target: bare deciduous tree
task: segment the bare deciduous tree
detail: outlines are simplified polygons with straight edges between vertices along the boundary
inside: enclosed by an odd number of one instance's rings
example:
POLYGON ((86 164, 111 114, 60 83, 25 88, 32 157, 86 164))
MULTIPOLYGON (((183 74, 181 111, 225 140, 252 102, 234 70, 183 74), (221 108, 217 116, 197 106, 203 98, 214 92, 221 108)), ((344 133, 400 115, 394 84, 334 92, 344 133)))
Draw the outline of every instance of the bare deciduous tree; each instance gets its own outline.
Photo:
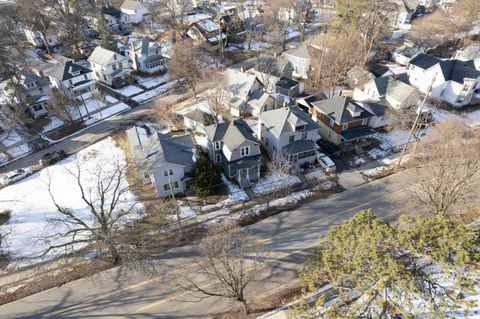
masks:
POLYGON ((53 225, 58 225, 59 231, 48 239, 49 247, 41 254, 44 256, 52 252, 57 252, 61 250, 71 251, 80 246, 95 245, 100 255, 106 250, 111 258, 113 264, 117 265, 122 263, 130 252, 127 245, 122 245, 119 230, 124 223, 137 214, 138 202, 129 196, 131 188, 125 180, 127 173, 127 166, 121 157, 113 159, 108 163, 99 163, 93 167, 87 166, 87 162, 84 157, 78 156, 72 169, 67 169, 68 174, 73 177, 80 193, 81 201, 86 205, 88 218, 82 217, 83 212, 61 205, 52 188, 53 179, 49 176, 47 183, 49 194, 58 211, 58 216, 50 219, 53 225))
POLYGON ((362 40, 354 29, 349 31, 339 32, 331 31, 324 35, 320 35, 312 40, 312 46, 310 47, 312 59, 312 67, 307 84, 311 90, 317 92, 320 90, 327 92, 329 97, 333 96, 335 87, 343 83, 347 72, 354 66, 363 66, 365 52, 362 40))
POLYGON ((435 213, 442 213, 447 214, 451 213, 455 205, 464 200, 468 193, 476 188, 480 182, 480 136, 478 132, 465 126, 464 122, 451 120, 440 124, 432 129, 419 146, 418 156, 415 160, 413 193, 419 202, 427 206, 435 213))
POLYGON ((204 75, 200 53, 197 47, 195 47, 191 42, 185 41, 181 43, 176 43, 173 47, 173 52, 169 67, 171 75, 178 80, 183 80, 193 92, 195 98, 196 97, 198 84, 204 79, 204 75))
POLYGON ((286 154, 275 154, 276 157, 269 162, 267 166, 267 173, 266 175, 271 182, 265 186, 267 190, 265 194, 264 200, 266 204, 267 213, 270 209, 270 205, 273 200, 279 197, 286 196, 290 192, 291 186, 285 184, 286 180, 293 172, 294 167, 292 163, 288 159, 286 154))
POLYGON ((192 4, 191 0, 165 0, 154 5, 156 10, 160 10, 167 13, 163 20, 164 23, 168 25, 175 30, 182 36, 187 30, 189 26, 189 21, 184 17, 187 15, 188 11, 192 4))
POLYGON ((47 104, 47 108, 50 115, 56 117, 64 122, 72 122, 74 119, 74 111, 76 107, 78 113, 80 113, 78 100, 68 91, 54 88, 50 93, 50 97, 47 104))
POLYGON ((190 270, 184 273, 183 278, 185 282, 179 284, 183 289, 192 292, 192 296, 198 300, 211 297, 224 298, 238 302, 242 305, 244 317, 246 317, 250 310, 247 298, 245 294, 246 287, 256 280, 262 262, 263 252, 253 240, 251 236, 244 230, 240 228, 226 229, 225 228, 218 231, 212 232, 199 243, 197 254, 191 260, 192 264, 196 267, 195 271, 190 270))

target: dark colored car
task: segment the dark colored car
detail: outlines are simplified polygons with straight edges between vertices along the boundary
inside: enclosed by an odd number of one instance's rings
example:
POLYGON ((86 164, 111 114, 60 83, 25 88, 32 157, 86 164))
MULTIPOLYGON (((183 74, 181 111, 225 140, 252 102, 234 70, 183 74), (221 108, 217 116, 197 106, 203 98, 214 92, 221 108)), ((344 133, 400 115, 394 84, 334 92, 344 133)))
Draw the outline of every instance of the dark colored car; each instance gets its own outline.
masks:
POLYGON ((44 154, 40 160, 39 159, 39 164, 42 166, 46 166, 51 165, 66 158, 68 156, 66 152, 63 150, 58 150, 60 151, 51 152, 44 154))

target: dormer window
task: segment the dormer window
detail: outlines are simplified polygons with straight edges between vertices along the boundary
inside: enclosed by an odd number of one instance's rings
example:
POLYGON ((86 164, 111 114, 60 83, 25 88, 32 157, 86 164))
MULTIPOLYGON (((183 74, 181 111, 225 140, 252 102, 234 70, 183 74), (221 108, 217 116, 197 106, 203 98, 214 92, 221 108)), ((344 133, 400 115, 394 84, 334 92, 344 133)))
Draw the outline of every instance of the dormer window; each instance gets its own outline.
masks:
POLYGON ((117 61, 117 57, 115 53, 113 57, 115 61, 116 59, 117 61))
POLYGON ((216 141, 214 144, 215 151, 216 150, 220 150, 221 146, 221 142, 220 141, 216 141))

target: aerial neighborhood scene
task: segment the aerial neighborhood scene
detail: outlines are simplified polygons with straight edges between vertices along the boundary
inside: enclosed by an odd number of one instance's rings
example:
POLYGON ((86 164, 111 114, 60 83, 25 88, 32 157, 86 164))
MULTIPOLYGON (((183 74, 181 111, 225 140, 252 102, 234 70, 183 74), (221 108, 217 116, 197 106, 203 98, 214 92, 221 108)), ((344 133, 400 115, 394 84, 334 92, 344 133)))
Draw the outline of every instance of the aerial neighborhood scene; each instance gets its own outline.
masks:
POLYGON ((480 0, 0 0, 0 273, 0 318, 124 318, 393 319, 480 318, 480 0))

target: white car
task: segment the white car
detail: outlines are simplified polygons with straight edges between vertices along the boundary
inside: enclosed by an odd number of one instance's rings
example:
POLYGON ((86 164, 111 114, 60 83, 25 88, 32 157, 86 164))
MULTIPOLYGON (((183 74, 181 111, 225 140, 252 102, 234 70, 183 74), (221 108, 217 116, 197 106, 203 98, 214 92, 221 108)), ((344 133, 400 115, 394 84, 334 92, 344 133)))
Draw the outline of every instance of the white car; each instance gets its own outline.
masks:
POLYGON ((31 167, 26 167, 28 168, 23 168, 12 171, 0 177, 0 184, 4 185, 8 185, 13 183, 26 177, 32 175, 33 171, 31 167))
POLYGON ((322 153, 318 152, 316 158, 321 167, 325 169, 326 172, 335 172, 336 170, 336 166, 334 162, 326 155, 322 153))

